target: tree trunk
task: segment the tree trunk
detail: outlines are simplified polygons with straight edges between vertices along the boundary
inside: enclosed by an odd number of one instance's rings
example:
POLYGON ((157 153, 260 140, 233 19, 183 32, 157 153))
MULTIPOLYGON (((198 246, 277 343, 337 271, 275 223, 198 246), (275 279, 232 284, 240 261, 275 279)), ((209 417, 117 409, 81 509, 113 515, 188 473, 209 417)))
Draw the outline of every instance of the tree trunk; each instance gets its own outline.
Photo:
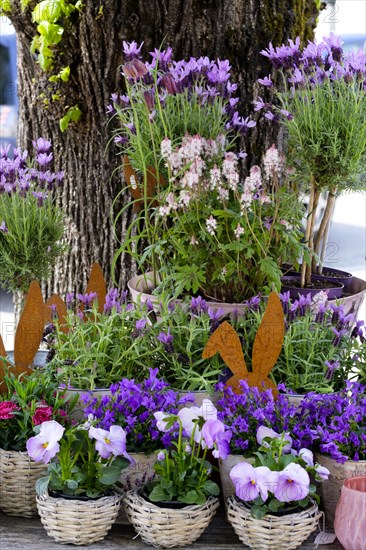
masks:
MULTIPOLYGON (((115 233, 111 216, 112 203, 122 186, 122 174, 117 168, 120 162, 112 146, 107 147, 111 134, 107 122, 106 108, 111 94, 121 87, 120 66, 122 62, 122 40, 144 42, 144 53, 163 44, 172 46, 176 58, 205 55, 229 59, 232 65, 235 80, 239 85, 238 93, 242 99, 240 110, 246 117, 252 110, 251 102, 258 92, 257 78, 270 72, 269 62, 258 53, 271 41, 276 45, 299 35, 304 39, 311 38, 317 14, 316 0, 293 0, 289 9, 287 0, 151 0, 105 0, 101 2, 85 2, 80 14, 75 14, 64 23, 64 33, 55 55, 55 74, 62 66, 71 65, 71 80, 59 87, 61 98, 57 101, 51 101, 57 85, 48 82, 49 75, 42 71, 29 49, 36 27, 31 18, 31 10, 38 2, 32 1, 22 13, 19 0, 13 0, 10 17, 16 29, 18 41, 19 146, 31 149, 31 140, 41 136, 52 140, 56 169, 65 171, 65 182, 60 202, 66 214, 69 250, 59 262, 52 279, 47 285, 46 293, 84 289, 91 263, 99 260, 109 281, 112 258, 133 214, 126 215, 115 233), (65 108, 76 104, 82 109, 82 118, 62 134, 59 128, 59 120, 65 113, 65 108)), ((276 129, 262 122, 251 133, 245 146, 249 163, 257 162, 266 146, 277 140, 276 129)), ((117 283, 124 287, 133 269, 128 257, 121 256, 117 267, 117 283)), ((129 198, 125 196, 120 198, 117 209, 129 198)))

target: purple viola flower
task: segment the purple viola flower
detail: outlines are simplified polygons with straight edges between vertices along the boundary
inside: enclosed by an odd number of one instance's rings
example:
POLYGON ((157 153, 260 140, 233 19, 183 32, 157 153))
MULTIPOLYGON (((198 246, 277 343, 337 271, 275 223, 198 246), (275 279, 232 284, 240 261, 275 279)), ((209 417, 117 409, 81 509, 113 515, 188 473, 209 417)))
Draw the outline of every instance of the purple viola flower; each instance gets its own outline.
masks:
POLYGON ((278 478, 277 482, 274 486, 274 496, 281 502, 290 502, 303 500, 309 493, 310 479, 306 470, 298 464, 294 463, 290 463, 282 472, 278 472, 278 478))
POLYGON ((4 220, 3 220, 0 225, 0 231, 4 234, 10 233, 9 232, 9 231, 4 220))
POLYGON ((235 487, 235 493, 242 501, 253 501, 260 495, 264 503, 268 497, 268 484, 267 479, 271 472, 268 468, 263 466, 255 468, 250 464, 246 462, 241 462, 232 468, 229 475, 235 487))
POLYGON ((216 419, 217 420, 212 419, 206 421, 202 428, 201 434, 205 445, 208 449, 214 449, 212 454, 216 458, 220 458, 225 460, 230 453, 230 441, 233 433, 229 430, 225 430, 225 426, 220 420, 216 419))

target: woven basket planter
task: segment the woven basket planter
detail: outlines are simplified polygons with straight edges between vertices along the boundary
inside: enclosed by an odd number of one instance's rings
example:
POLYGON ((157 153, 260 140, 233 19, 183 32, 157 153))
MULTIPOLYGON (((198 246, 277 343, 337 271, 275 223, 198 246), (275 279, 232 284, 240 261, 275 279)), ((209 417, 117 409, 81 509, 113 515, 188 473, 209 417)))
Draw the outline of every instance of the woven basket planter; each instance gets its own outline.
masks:
POLYGON ((130 491, 124 497, 124 504, 127 517, 144 543, 157 547, 166 548, 172 548, 186 546, 190 545, 200 537, 214 516, 219 504, 219 499, 210 497, 204 505, 189 505, 183 508, 178 509, 164 508, 156 506, 142 497, 139 491, 130 491))
POLYGON ((77 545, 87 545, 102 540, 107 534, 117 517, 121 502, 122 496, 117 494, 103 497, 93 500, 84 500, 57 498, 49 496, 47 492, 37 498, 37 506, 41 521, 48 535, 58 542, 77 545))
POLYGON ((353 477, 366 475, 366 461, 356 461, 348 460, 342 464, 337 462, 330 457, 319 453, 315 453, 315 460, 330 471, 329 479, 325 483, 320 483, 318 488, 321 501, 321 508, 325 513, 325 520, 327 525, 332 529, 334 523, 336 507, 341 495, 341 490, 345 479, 353 477))
POLYGON ((6 451, 0 448, 0 509, 9 516, 32 517, 37 516, 35 484, 38 478, 45 474, 47 467, 45 464, 32 461, 27 454, 19 451, 6 451))
POLYGON ((315 504, 309 508, 301 512, 278 516, 267 514, 261 519, 256 519, 251 516, 249 508, 232 496, 228 499, 227 506, 227 516, 236 533, 244 544, 255 550, 288 550, 297 548, 309 537, 311 533, 317 529, 319 520, 323 516, 315 504))

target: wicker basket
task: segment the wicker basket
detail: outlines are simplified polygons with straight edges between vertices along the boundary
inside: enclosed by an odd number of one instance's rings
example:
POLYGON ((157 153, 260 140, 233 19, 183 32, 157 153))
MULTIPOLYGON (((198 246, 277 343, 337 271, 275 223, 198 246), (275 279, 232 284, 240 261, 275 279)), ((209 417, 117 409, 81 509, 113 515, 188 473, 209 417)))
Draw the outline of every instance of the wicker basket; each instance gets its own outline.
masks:
POLYGON ((0 448, 0 509, 9 516, 32 517, 37 516, 35 484, 38 478, 42 476, 47 470, 47 464, 33 462, 27 454, 19 451, 6 451, 0 448))
POLYGON ((333 528, 337 504, 340 498, 342 486, 345 479, 357 476, 366 475, 366 461, 354 461, 348 460, 342 464, 337 462, 330 457, 319 453, 315 453, 315 460, 330 471, 329 479, 326 482, 320 483, 318 488, 321 501, 321 508, 325 513, 325 518, 327 526, 333 528))
POLYGON ((172 548, 190 545, 200 537, 212 519, 219 504, 219 500, 211 496, 204 505, 189 505, 179 509, 163 508, 155 505, 149 502, 142 497, 139 490, 126 493, 124 500, 125 511, 128 519, 133 525, 136 531, 141 537, 142 541, 150 545, 163 548, 172 548))
POLYGON ((59 498, 50 497, 47 492, 37 498, 37 506, 41 521, 48 535, 59 542, 77 545, 87 545, 102 540, 106 535, 112 526, 117 517, 122 499, 121 495, 115 494, 92 500, 83 500, 59 498))
POLYGON ((261 519, 256 519, 251 516, 249 507, 233 496, 228 499, 227 506, 227 516, 229 521, 242 542, 255 550, 288 550, 298 548, 318 526, 318 522, 322 515, 319 511, 317 505, 314 504, 309 508, 301 512, 278 516, 267 514, 261 519))

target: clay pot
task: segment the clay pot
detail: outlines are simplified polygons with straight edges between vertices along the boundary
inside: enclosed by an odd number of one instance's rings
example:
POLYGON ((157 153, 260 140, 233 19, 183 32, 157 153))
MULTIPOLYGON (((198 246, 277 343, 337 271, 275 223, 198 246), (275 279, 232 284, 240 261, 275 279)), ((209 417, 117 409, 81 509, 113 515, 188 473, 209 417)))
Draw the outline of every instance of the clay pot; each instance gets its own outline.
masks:
POLYGON ((334 528, 338 539, 346 550, 366 550, 366 476, 356 476, 358 477, 349 478, 344 481, 341 492, 341 496, 336 509, 334 528))

